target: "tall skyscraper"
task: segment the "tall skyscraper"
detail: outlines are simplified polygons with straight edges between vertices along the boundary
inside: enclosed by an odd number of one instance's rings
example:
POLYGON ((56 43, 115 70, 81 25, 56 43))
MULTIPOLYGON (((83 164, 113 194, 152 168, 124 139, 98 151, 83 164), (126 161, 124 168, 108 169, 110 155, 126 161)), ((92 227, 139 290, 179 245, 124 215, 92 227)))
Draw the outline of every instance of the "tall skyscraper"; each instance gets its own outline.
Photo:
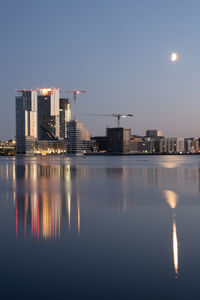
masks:
POLYGON ((52 140, 56 139, 60 137, 60 132, 59 111, 59 89, 55 88, 50 88, 46 89, 39 89, 38 102, 38 139, 41 140, 52 140))
POLYGON ((20 95, 16 97, 16 131, 17 153, 43 154, 42 155, 54 153, 65 153, 65 152, 73 154, 82 153, 90 150, 90 133, 84 128, 83 124, 77 121, 71 121, 71 111, 69 99, 65 98, 59 98, 59 88, 43 88, 45 89, 29 90, 24 90, 18 91, 20 95))
POLYGON ((67 122, 70 122, 71 118, 71 109, 69 99, 65 98, 60 98, 60 130, 60 137, 62 138, 66 138, 67 136, 66 130, 67 130, 66 126, 67 122))
POLYGON ((33 148, 34 148, 34 142, 37 138, 37 91, 33 90, 21 90, 16 92, 20 93, 19 94, 19 96, 16 96, 16 149, 17 153, 26 153, 33 148))

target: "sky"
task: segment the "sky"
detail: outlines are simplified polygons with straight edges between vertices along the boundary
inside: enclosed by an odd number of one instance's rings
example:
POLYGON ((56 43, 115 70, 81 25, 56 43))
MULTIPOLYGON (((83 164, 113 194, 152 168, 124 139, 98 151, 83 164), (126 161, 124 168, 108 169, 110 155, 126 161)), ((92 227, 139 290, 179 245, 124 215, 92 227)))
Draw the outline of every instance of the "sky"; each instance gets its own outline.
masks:
POLYGON ((65 90, 77 89, 88 90, 86 94, 79 95, 77 101, 77 117, 93 135, 104 135, 107 127, 115 127, 117 123, 114 117, 86 116, 90 114, 132 113, 135 117, 123 119, 121 125, 131 128, 132 134, 144 135, 147 129, 161 129, 165 137, 200 137, 200 83, 200 1, 196 0, 100 0, 1 0, 0 5, 0 80, 1 84, 0 103, 0 139, 14 138, 15 134, 15 94, 14 89, 24 89, 55 86, 65 90), (176 64, 169 61, 170 53, 175 51, 180 55, 176 64))

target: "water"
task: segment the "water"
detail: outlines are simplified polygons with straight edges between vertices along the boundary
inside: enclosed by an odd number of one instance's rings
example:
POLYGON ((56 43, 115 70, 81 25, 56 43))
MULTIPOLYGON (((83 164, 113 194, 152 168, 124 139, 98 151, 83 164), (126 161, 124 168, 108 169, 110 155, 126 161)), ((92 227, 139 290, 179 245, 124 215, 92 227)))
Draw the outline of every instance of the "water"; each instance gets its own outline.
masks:
POLYGON ((199 277, 200 273, 200 156, 146 156, 118 157, 59 158, 0 158, 0 287, 0 299, 144 299, 200 299, 199 277))

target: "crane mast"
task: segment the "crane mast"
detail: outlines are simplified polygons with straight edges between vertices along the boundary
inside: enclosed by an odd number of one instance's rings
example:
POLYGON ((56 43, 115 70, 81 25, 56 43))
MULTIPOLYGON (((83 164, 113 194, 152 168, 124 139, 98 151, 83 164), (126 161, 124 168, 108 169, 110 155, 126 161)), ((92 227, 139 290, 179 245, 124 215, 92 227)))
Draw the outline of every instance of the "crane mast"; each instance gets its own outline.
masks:
POLYGON ((88 91, 84 90, 65 90, 67 91, 63 91, 63 93, 73 93, 74 106, 73 113, 73 118, 75 122, 76 120, 76 106, 77 98, 77 94, 81 93, 85 93, 88 91))

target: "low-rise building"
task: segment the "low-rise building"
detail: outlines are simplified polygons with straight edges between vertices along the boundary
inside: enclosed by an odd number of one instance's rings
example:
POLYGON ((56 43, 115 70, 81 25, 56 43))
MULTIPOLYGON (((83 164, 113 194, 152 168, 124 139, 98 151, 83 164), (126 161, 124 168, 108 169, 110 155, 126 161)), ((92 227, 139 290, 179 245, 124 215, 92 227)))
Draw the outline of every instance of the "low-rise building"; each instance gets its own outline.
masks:
POLYGON ((184 138, 178 137, 179 138, 173 137, 171 138, 161 138, 160 141, 160 153, 170 153, 168 154, 176 153, 180 153, 180 154, 185 152, 184 143, 184 138))
POLYGON ((194 138, 185 138, 184 141, 185 149, 185 153, 189 154, 190 153, 197 153, 199 150, 199 141, 194 138))
POLYGON ((91 142, 92 152, 107 152, 108 146, 108 141, 107 136, 96 136, 91 138, 91 142))
POLYGON ((107 128, 108 149, 109 154, 110 153, 117 154, 117 153, 121 154, 126 153, 130 153, 131 137, 131 129, 129 128, 118 127, 116 128, 107 128))
POLYGON ((144 137, 136 135, 132 135, 131 138, 131 152, 134 153, 145 153, 147 150, 147 145, 145 140, 144 137))

